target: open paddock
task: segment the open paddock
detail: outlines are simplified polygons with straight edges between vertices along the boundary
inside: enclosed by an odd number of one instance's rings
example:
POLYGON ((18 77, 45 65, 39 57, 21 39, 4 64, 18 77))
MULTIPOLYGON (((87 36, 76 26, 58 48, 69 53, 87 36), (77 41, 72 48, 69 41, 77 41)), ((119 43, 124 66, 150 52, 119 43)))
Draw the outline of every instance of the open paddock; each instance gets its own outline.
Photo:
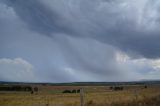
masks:
MULTIPOLYGON (((117 90, 111 89, 111 86, 62 86, 40 85, 36 85, 37 88, 38 86, 38 93, 31 94, 31 92, 17 91, 0 91, 0 106, 80 106, 80 93, 63 93, 64 90, 71 90, 69 91, 76 90, 83 88, 84 90, 84 96, 85 106, 121 106, 122 104, 125 105, 131 106, 128 104, 132 103, 136 103, 140 106, 150 106, 146 104, 151 100, 157 98, 153 103, 158 104, 160 103, 160 86, 158 85, 150 86, 152 85, 146 87, 141 85, 129 85, 123 86, 123 90, 117 90)), ((34 85, 31 86, 34 87, 34 85)))

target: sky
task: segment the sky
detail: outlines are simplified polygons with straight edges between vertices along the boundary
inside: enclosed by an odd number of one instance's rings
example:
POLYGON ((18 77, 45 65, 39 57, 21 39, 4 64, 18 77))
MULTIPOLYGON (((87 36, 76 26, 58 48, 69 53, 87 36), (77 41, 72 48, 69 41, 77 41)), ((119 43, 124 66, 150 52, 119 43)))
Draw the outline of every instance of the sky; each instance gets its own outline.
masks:
POLYGON ((74 82, 97 81, 95 82, 104 81, 108 82, 111 81, 128 81, 151 80, 160 79, 160 23, 160 0, 0 0, 0 81, 36 82, 74 82))

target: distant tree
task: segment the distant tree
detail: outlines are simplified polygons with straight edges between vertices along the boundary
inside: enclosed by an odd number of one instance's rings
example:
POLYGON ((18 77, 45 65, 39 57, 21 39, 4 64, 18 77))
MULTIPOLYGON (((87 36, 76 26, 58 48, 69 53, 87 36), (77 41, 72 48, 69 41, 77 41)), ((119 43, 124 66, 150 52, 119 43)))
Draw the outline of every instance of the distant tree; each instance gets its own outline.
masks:
POLYGON ((108 88, 111 90, 114 88, 112 86, 108 88))
POLYGON ((32 91, 32 87, 29 86, 25 86, 27 87, 24 87, 24 91, 32 91))
POLYGON ((147 85, 145 85, 144 88, 147 88, 147 85))
POLYGON ((76 93, 76 90, 72 90, 72 93, 76 93))
POLYGON ((11 90, 12 89, 14 91, 23 91, 23 88, 21 86, 17 85, 18 86, 12 86, 11 90))
POLYGON ((34 91, 37 92, 38 92, 38 87, 34 87, 34 91))
POLYGON ((34 94, 34 91, 32 89, 31 94, 34 94))
POLYGON ((73 93, 69 90, 65 90, 61 93, 73 93))
POLYGON ((32 91, 32 87, 28 86, 23 86, 16 85, 12 86, 6 86, 0 87, 0 91, 32 91))
POLYGON ((123 89, 122 85, 121 87, 118 86, 114 87, 115 92, 116 91, 121 90, 123 90, 123 89))
POLYGON ((38 91, 38 87, 34 87, 34 91, 37 95, 38 91))
POLYGON ((79 90, 78 88, 77 93, 80 93, 80 89, 79 90))
POLYGON ((0 91, 11 91, 11 87, 6 87, 2 86, 4 87, 0 87, 0 91))

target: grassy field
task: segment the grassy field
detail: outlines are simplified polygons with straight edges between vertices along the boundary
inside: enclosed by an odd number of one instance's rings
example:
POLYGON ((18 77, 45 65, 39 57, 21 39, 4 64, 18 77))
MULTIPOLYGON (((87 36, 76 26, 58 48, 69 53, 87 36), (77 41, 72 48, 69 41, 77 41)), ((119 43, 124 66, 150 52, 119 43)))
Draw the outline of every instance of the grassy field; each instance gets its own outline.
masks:
POLYGON ((138 85, 132 86, 124 86, 124 89, 119 91, 110 90, 109 86, 50 86, 46 85, 48 86, 38 86, 39 89, 38 94, 32 94, 29 92, 7 92, 1 91, 0 94, 0 106, 80 106, 80 94, 78 93, 62 93, 65 89, 71 90, 75 89, 84 88, 85 94, 85 106, 160 106, 160 86, 147 86, 147 88, 144 88, 144 86, 136 86, 138 85))

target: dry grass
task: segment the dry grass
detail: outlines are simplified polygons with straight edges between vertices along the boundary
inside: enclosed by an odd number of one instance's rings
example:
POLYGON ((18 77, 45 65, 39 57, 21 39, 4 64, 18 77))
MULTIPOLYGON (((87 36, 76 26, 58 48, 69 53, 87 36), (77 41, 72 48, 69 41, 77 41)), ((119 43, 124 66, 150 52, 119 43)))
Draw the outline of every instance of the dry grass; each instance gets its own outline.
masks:
POLYGON ((102 103, 98 103, 91 100, 86 103, 86 106, 160 106, 160 95, 152 97, 151 97, 140 99, 142 100, 137 100, 127 101, 123 101, 113 102, 109 104, 110 103, 104 103, 106 102, 102 103))
MULTIPOLYGON (((153 86, 146 88, 148 89, 144 89, 141 87, 125 87, 125 90, 121 91, 112 91, 110 90, 106 87, 101 86, 95 87, 97 86, 87 87, 88 86, 84 87, 85 91, 85 106, 160 106, 160 87, 158 86, 153 86)), ((79 94, 63 94, 59 92, 61 92, 65 89, 72 89, 81 88, 79 87, 53 87, 49 87, 45 86, 47 87, 41 87, 40 91, 38 95, 32 95, 29 93, 23 93, 25 92, 17 93, 18 92, 12 93, 4 92, 0 92, 0 106, 80 106, 80 99, 79 94)))

